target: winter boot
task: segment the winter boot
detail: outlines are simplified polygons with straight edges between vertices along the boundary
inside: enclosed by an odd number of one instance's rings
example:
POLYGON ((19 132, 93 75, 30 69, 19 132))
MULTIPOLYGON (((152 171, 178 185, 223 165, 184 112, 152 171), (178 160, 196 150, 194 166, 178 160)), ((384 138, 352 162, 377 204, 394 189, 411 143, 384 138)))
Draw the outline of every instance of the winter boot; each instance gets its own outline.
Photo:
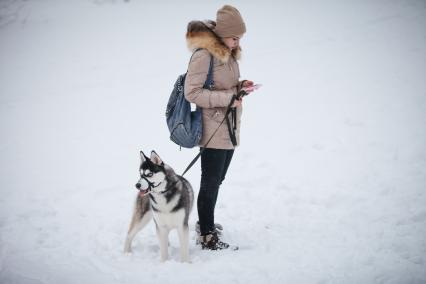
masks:
MULTIPOLYGON (((214 226, 214 230, 217 234, 218 236, 222 236, 223 226, 221 224, 217 223, 215 223, 214 226)), ((200 240, 199 238, 201 234, 200 226, 199 221, 197 221, 195 227, 195 228, 197 235, 196 244, 198 245, 200 244, 200 240)))
POLYGON ((223 242, 219 239, 218 234, 214 231, 213 231, 206 235, 202 235, 198 237, 200 243, 203 250, 218 250, 227 249, 231 246, 227 243, 223 242))

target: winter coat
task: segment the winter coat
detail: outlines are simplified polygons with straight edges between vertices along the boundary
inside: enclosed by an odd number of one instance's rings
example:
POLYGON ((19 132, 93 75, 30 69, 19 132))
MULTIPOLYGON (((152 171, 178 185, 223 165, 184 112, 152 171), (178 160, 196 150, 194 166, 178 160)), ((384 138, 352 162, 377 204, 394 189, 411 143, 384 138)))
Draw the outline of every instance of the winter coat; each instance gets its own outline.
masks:
MULTIPOLYGON (((184 87, 186 100, 202 108, 203 130, 203 134, 199 145, 204 146, 223 120, 228 106, 233 96, 239 91, 241 83, 239 80, 240 74, 237 59, 239 59, 241 49, 239 48, 231 51, 211 29, 204 22, 196 21, 188 23, 188 31, 186 36, 188 47, 193 51, 199 48, 203 49, 194 53, 190 61, 184 87), (202 89, 208 73, 211 56, 213 54, 213 76, 214 86, 212 90, 206 89, 202 89)), ((227 149, 233 149, 234 147, 231 141, 226 120, 225 120, 206 148, 227 149)), ((242 107, 238 107, 236 116, 237 128, 235 132, 238 146, 240 139, 240 127, 242 107)), ((231 114, 228 119, 232 123, 231 114)))

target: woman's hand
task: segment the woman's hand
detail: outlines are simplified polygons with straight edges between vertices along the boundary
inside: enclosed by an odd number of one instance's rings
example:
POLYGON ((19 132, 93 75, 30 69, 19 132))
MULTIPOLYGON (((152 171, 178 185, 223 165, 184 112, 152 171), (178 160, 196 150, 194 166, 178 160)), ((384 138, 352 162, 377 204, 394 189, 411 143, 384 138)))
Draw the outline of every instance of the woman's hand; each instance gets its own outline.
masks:
MULTIPOLYGON (((254 85, 254 82, 249 80, 245 80, 242 84, 241 86, 241 90, 243 90, 248 94, 252 92, 253 92, 254 89, 253 88, 249 89, 254 85)), ((232 106, 233 108, 236 107, 240 107, 242 104, 242 98, 239 99, 241 100, 235 100, 232 106)))
POLYGON ((250 89, 248 88, 254 85, 253 81, 247 80, 245 81, 244 81, 241 87, 242 87, 241 89, 248 93, 254 92, 253 91, 253 89, 250 89))

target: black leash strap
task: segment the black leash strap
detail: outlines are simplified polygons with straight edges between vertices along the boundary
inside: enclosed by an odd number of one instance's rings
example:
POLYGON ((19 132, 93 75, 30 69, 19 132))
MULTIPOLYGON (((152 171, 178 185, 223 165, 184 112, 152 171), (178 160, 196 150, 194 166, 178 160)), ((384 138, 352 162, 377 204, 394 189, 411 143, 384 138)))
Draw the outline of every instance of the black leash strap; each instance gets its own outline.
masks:
POLYGON ((229 117, 226 117, 226 120, 228 128, 229 135, 232 143, 234 147, 237 145, 236 132, 237 127, 236 124, 236 108, 232 108, 231 113, 232 121, 232 125, 229 119, 229 117))
POLYGON ((231 100, 231 101, 228 106, 225 116, 217 128, 208 140, 206 144, 202 147, 200 151, 187 167, 183 173, 182 176, 194 165, 206 148, 209 143, 212 139, 215 134, 216 134, 220 127, 224 122, 227 118, 232 109, 233 109, 232 106, 235 100, 240 98, 243 95, 238 94, 237 96, 234 95, 231 100))

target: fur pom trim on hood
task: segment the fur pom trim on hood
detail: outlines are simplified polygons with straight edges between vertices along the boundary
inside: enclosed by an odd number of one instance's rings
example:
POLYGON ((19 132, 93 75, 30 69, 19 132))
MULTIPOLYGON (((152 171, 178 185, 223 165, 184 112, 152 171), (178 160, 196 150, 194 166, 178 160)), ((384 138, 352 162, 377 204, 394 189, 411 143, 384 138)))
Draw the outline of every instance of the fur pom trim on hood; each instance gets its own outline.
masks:
POLYGON ((188 48, 192 51, 199 48, 207 49, 212 55, 218 59, 223 63, 227 63, 230 57, 233 56, 236 60, 240 59, 241 53, 241 48, 239 47, 231 51, 223 42, 212 30, 216 23, 213 21, 201 22, 203 21, 191 21, 188 25, 187 30, 186 37, 188 48))

